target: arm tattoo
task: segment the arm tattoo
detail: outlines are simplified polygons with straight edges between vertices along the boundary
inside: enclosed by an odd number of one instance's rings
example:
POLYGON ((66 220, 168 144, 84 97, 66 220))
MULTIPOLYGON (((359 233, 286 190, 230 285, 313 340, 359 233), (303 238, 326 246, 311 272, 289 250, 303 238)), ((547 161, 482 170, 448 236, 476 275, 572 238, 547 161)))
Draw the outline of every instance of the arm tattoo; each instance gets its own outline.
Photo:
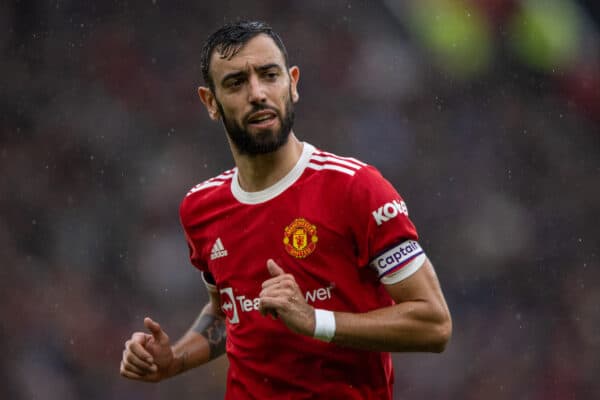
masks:
POLYGON ((198 332, 208 340, 210 351, 210 360, 216 358, 225 353, 226 349, 226 327, 224 319, 210 314, 201 314, 192 327, 193 331, 198 332))

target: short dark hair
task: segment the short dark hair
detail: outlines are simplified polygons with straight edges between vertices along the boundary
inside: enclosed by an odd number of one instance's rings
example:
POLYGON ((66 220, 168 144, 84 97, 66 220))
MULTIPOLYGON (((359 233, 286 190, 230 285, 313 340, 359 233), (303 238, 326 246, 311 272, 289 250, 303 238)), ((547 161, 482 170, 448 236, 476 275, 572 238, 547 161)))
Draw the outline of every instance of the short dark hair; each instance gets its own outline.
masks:
POLYGON ((204 44, 201 53, 201 68, 204 81, 214 93, 215 86, 209 71, 210 65, 211 57, 215 49, 219 52, 222 58, 230 59, 237 54, 244 45, 251 39, 260 34, 264 34, 270 37, 281 51, 284 58, 286 69, 289 65, 287 51, 280 36, 267 24, 261 21, 248 21, 244 20, 226 24, 210 35, 204 44))

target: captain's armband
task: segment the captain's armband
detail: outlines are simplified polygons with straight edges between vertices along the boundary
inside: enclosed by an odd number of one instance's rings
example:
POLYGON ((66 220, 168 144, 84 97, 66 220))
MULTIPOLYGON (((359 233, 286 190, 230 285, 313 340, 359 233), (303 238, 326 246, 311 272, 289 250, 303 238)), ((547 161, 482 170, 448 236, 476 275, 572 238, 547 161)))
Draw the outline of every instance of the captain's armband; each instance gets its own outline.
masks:
POLYGON ((423 264, 426 257, 419 243, 413 240, 408 240, 394 246, 373 259, 368 265, 376 271, 381 282, 385 284, 393 284, 401 281, 407 278, 417 271, 423 264))

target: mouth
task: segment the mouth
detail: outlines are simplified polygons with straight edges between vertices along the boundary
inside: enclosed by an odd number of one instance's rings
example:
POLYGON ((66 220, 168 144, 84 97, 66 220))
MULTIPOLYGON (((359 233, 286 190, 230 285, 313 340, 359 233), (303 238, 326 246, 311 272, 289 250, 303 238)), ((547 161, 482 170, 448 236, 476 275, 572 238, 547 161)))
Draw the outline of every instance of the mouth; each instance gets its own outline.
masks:
POLYGON ((259 127, 265 127, 271 125, 277 119, 277 115, 274 111, 268 110, 264 110, 252 114, 248 117, 247 121, 248 125, 259 127))

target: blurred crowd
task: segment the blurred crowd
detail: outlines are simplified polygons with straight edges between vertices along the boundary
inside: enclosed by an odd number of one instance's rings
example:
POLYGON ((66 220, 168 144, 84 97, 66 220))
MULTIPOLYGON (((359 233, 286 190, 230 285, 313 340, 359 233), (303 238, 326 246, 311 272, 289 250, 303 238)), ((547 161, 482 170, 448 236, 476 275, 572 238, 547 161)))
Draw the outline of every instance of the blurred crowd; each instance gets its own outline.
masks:
POLYGON ((98 399, 223 398, 227 363, 224 358, 157 385, 127 381, 118 374, 123 344, 133 331, 143 329, 142 317, 153 316, 174 340, 187 330, 207 298, 199 273, 190 264, 178 216, 179 202, 190 187, 233 166, 221 125, 210 121, 195 94, 201 80, 199 51, 207 35, 224 22, 239 18, 266 20, 283 36, 292 62, 302 69, 294 132, 301 139, 338 154, 357 157, 378 167, 404 197, 428 255, 435 265, 453 315, 455 332, 445 354, 394 354, 398 399, 590 399, 599 397, 600 333, 600 236, 596 218, 600 218, 600 37, 598 8, 593 1, 545 0, 301 1, 89 1, 6 1, 0 4, 2 75, 0 95, 0 256, 5 265, 0 270, 0 399, 98 399))

